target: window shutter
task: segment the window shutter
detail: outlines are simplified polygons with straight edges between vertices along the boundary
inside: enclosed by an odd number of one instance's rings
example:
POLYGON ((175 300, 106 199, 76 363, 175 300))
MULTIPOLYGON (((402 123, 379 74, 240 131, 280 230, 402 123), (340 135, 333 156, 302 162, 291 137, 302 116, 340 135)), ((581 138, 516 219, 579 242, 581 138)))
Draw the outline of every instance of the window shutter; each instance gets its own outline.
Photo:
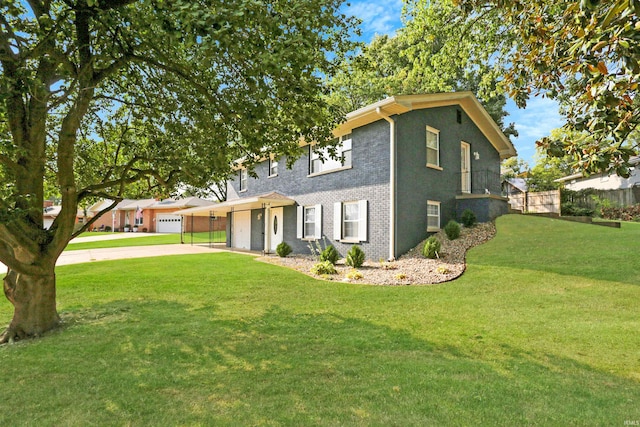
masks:
POLYGON ((358 240, 363 241, 367 241, 367 220, 368 216, 367 207, 367 200, 358 200, 359 215, 360 217, 358 223, 358 240))
POLYGON ((334 203, 333 222, 333 239, 338 242, 341 238, 342 220, 342 204, 343 203, 339 202, 334 203))
POLYGON ((303 238, 303 225, 304 227, 303 220, 303 207, 298 205, 297 210, 297 225, 296 236, 299 240, 303 238))
POLYGON ((322 206, 323 205, 319 204, 315 206, 315 235, 317 239, 323 238, 322 237, 322 206))

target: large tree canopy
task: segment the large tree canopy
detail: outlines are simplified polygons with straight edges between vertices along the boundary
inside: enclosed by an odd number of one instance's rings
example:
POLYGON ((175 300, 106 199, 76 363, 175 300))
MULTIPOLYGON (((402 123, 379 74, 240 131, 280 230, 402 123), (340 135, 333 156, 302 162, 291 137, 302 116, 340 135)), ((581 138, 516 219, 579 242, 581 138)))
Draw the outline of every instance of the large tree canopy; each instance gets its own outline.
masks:
MULTIPOLYGON (((506 99, 504 92, 498 85, 504 70, 493 60, 493 56, 509 39, 511 33, 503 31, 501 18, 494 14, 475 17, 467 16, 449 0, 405 0, 405 8, 403 13, 404 25, 394 36, 378 36, 357 55, 348 61, 343 71, 331 81, 334 102, 348 112, 391 95, 469 90, 475 93, 495 120, 504 128, 503 119, 507 114, 504 110, 506 99)), ((507 134, 515 134, 512 126, 504 129, 507 134)))
POLYGON ((83 230, 73 230, 78 205, 102 196, 118 201, 130 188, 158 191, 172 188, 179 183, 204 186, 229 174, 229 159, 243 157, 247 165, 267 152, 297 156, 300 138, 322 141, 328 139, 340 116, 325 103, 322 76, 332 76, 343 54, 350 49, 349 34, 354 24, 338 12, 342 0, 230 0, 169 1, 161 0, 32 0, 0 3, 0 181, 0 260, 10 268, 4 280, 4 293, 14 306, 14 317, 0 342, 39 334, 56 326, 59 320, 55 305, 55 261, 71 238, 83 230), (62 210, 49 230, 43 229, 43 199, 46 191, 60 195, 62 210))
MULTIPOLYGON (((508 70, 505 81, 511 95, 520 106, 524 105, 531 94, 539 94, 560 100, 567 119, 566 130, 578 132, 581 138, 545 138, 537 143, 550 155, 561 157, 569 153, 573 165, 586 173, 605 171, 614 171, 622 176, 629 176, 629 157, 639 151, 638 139, 630 138, 640 123, 640 99, 637 94, 640 76, 640 2, 633 0, 455 0, 470 17, 496 15, 503 19, 503 27, 516 35, 513 45, 502 45, 500 61, 508 70)), ((567 131, 564 136, 574 135, 567 131)))

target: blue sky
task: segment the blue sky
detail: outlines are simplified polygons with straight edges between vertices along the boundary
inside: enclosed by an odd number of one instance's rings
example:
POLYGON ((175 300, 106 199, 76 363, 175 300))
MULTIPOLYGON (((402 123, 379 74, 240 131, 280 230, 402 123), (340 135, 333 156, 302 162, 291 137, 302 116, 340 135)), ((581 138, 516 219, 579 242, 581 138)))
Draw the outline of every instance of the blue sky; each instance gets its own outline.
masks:
MULTIPOLYGON (((511 114, 505 119, 506 123, 514 122, 520 137, 511 139, 518 152, 518 157, 526 161, 531 167, 534 165, 535 141, 549 134, 552 129, 562 126, 564 122, 558 111, 558 104, 551 100, 537 97, 528 101, 527 109, 518 109, 512 101, 507 102, 507 111, 511 114)), ((403 5, 402 0, 351 0, 349 7, 345 8, 345 13, 356 16, 362 20, 362 40, 368 43, 375 34, 384 34, 393 35, 402 24, 400 17, 403 5)))

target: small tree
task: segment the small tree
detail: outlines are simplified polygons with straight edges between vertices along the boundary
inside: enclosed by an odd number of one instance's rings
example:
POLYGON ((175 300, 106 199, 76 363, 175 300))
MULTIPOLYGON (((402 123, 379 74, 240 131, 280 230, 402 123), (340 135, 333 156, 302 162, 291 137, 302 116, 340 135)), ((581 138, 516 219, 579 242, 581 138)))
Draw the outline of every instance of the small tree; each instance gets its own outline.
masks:
POLYGON ((424 257, 434 259, 439 257, 439 252, 441 248, 441 244, 439 240, 434 236, 430 236, 426 241, 422 252, 424 257))

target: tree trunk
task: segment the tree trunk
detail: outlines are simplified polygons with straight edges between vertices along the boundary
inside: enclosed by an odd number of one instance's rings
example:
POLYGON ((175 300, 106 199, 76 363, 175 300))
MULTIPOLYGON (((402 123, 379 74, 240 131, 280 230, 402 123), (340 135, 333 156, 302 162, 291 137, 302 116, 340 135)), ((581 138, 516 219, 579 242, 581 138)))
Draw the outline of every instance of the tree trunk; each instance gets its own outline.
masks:
POLYGON ((36 337, 47 331, 51 330, 59 325, 60 319, 56 309, 55 266, 46 274, 22 274, 10 269, 4 279, 4 291, 7 298, 14 306, 14 316, 6 331, 0 337, 0 343, 4 343, 31 337, 36 337))

